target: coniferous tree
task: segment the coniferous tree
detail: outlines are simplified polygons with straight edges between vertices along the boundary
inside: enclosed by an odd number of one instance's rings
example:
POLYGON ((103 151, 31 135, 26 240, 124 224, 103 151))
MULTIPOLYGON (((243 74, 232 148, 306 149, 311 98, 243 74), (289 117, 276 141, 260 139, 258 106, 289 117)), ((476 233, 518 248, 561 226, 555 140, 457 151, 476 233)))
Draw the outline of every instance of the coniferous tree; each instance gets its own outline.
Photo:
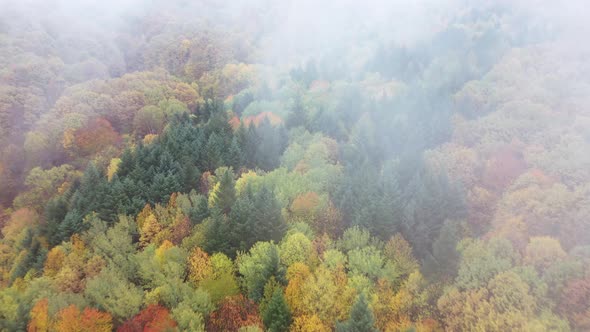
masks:
POLYGON ((105 177, 101 175, 94 163, 90 163, 83 176, 79 188, 72 198, 73 202, 72 206, 80 211, 84 215, 90 212, 99 212, 98 210, 102 201, 107 194, 106 190, 108 190, 105 177))
POLYGON ((122 187, 124 191, 126 196, 129 198, 128 202, 129 204, 126 208, 126 214, 133 215, 138 214, 145 205, 147 201, 146 191, 141 189, 141 186, 138 186, 136 182, 127 176, 122 182, 122 187))
POLYGON ((220 101, 215 101, 214 111, 206 125, 206 130, 208 134, 217 133, 222 138, 225 143, 228 143, 231 138, 232 129, 229 123, 229 119, 228 114, 223 108, 220 101))
POLYGON ((190 190, 197 187, 201 175, 197 167, 191 162, 189 158, 184 158, 181 164, 179 177, 181 186, 181 190, 184 192, 190 192, 190 190))
POLYGON ((379 331, 375 328, 374 321, 374 316, 368 305, 367 301, 365 297, 364 293, 361 293, 357 300, 351 308, 350 317, 348 320, 337 324, 336 329, 337 332, 375 332, 379 331))
POLYGON ((64 219, 60 224, 58 228, 57 234, 55 237, 55 241, 58 243, 68 238, 75 233, 80 233, 83 229, 83 224, 82 222, 83 216, 78 209, 73 209, 68 212, 64 219))
MULTIPOLYGON (((256 168, 258 155, 257 153, 259 146, 261 142, 261 138, 256 128, 253 124, 250 124, 244 132, 243 135, 245 136, 240 139, 242 145, 243 144, 242 148, 244 152, 245 159, 245 163, 246 167, 252 169, 256 168)), ((242 128, 246 125, 242 124, 242 128)))
POLYGON ((119 177, 123 177, 128 176, 132 172, 135 167, 135 159, 131 149, 127 148, 127 150, 126 148, 121 156, 121 161, 118 166, 117 169, 117 174, 119 177))
POLYGON ((85 172, 81 180, 78 188, 73 195, 70 202, 70 209, 59 226, 58 229, 59 234, 56 238, 60 241, 67 238, 73 234, 82 231, 85 227, 82 222, 83 218, 89 213, 96 212, 102 218, 106 219, 112 215, 111 206, 109 203, 110 189, 106 177, 102 176, 94 163, 90 163, 85 172))
POLYGON ((250 186, 247 186, 245 191, 236 201, 232 208, 229 218, 231 225, 230 234, 228 234, 231 244, 233 250, 247 251, 258 240, 253 225, 255 225, 255 220, 253 196, 254 195, 250 186))
POLYGON ((149 193, 149 201, 153 204, 167 201, 171 193, 177 192, 181 190, 181 186, 179 180, 177 176, 171 172, 166 173, 157 173, 154 177, 150 186, 149 193))
POLYGON ((193 225, 200 223, 210 215, 208 204, 206 197, 202 195, 197 195, 196 199, 192 203, 192 207, 189 213, 189 217, 193 225))
POLYGON ((108 185, 110 194, 104 198, 104 205, 105 215, 103 216, 105 221, 112 223, 116 220, 118 214, 128 215, 127 210, 130 205, 129 197, 128 197, 125 192, 123 183, 119 180, 116 174, 108 185))
POLYGON ((226 165, 230 166, 237 170, 241 168, 244 163, 245 158, 242 150, 238 141, 237 135, 232 138, 231 144, 229 150, 226 155, 225 162, 226 160, 226 165))
POLYGON ((459 253, 457 250, 457 245, 461 238, 460 226, 459 222, 446 220, 438 236, 432 245, 432 254, 428 260, 423 264, 425 268, 425 273, 436 276, 440 279, 447 278, 454 278, 457 272, 459 260, 459 253))
POLYGON ((44 231, 51 245, 57 245, 63 239, 59 230, 60 224, 64 219, 68 212, 68 207, 66 199, 62 195, 49 201, 45 209, 45 218, 44 231))
POLYGON ((225 254, 230 257, 234 258, 236 253, 230 245, 228 235, 230 231, 226 216, 217 209, 215 208, 211 210, 211 215, 207 230, 206 231, 206 240, 204 248, 209 254, 220 252, 225 254))
POLYGON ((256 155, 256 160, 257 166, 265 170, 269 171, 279 166, 280 164, 280 157, 286 147, 288 139, 284 126, 273 126, 266 117, 260 124, 257 129, 258 134, 260 138, 259 143, 257 146, 256 155))
POLYGON ((284 297, 283 292, 281 288, 276 288, 270 300, 263 313, 263 320, 264 324, 269 331, 274 332, 281 332, 288 331, 289 326, 291 323, 291 313, 289 308, 284 297))
POLYGON ((213 170, 220 166, 221 166, 223 153, 224 149, 223 139, 217 132, 213 132, 209 137, 205 146, 205 150, 206 170, 213 170))
POLYGON ((221 177, 213 192, 211 193, 212 197, 211 198, 212 206, 218 209, 225 214, 229 213, 236 199, 235 185, 234 174, 232 169, 228 167, 221 175, 221 177))
POLYGON ((291 108, 285 124, 287 129, 293 128, 306 125, 306 115, 304 107, 300 96, 296 96, 293 104, 291 108))
POLYGON ((273 192, 269 189, 263 186, 256 194, 254 200, 254 218, 250 221, 255 223, 251 226, 259 240, 260 241, 266 241, 273 240, 278 243, 282 238, 286 231, 287 227, 281 212, 280 206, 273 192))
POLYGON ((438 236, 440 230, 444 224, 445 220, 454 220, 461 219, 464 215, 464 208, 461 191, 455 186, 449 183, 447 177, 439 172, 424 168, 417 171, 405 190, 406 202, 404 209, 403 231, 418 254, 422 258, 426 257, 431 250, 432 244, 438 236))

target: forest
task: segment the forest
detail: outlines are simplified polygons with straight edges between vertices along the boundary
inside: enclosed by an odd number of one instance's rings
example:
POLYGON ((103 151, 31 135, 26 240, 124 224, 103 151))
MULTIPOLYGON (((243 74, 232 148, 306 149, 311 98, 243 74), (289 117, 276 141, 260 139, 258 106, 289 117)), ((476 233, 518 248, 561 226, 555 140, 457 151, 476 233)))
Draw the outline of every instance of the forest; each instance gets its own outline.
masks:
POLYGON ((0 0, 0 330, 33 332, 142 331, 285 332, 590 331, 590 46, 584 41, 590 30, 583 1, 365 0, 276 1, 152 0, 90 1, 0 0))

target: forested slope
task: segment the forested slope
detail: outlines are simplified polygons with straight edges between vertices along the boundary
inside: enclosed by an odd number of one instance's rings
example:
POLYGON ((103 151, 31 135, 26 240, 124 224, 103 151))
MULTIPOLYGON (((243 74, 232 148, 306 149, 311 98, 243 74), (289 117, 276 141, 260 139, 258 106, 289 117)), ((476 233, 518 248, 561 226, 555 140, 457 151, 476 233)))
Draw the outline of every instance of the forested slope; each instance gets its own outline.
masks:
POLYGON ((3 4, 0 23, 0 331, 586 331, 590 329, 590 52, 577 37, 581 27, 553 12, 523 3, 452 1, 443 4, 370 1, 366 3, 249 1, 242 4, 179 0, 104 4, 32 1, 3 4))

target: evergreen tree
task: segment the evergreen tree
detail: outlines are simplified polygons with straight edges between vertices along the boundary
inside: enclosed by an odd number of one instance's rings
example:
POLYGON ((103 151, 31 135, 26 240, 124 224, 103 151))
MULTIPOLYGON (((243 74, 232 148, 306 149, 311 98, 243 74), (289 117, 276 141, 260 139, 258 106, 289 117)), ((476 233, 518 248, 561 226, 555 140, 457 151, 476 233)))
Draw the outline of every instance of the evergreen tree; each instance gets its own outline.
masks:
POLYGON ((232 108, 233 112, 239 116, 241 116, 242 113, 248 105, 254 101, 254 96, 250 90, 247 90, 247 91, 239 93, 239 94, 235 96, 233 101, 232 108))
POLYGON ((213 192, 211 194, 212 206, 218 209, 225 214, 229 213, 236 199, 235 183, 234 178, 234 174, 231 168, 227 168, 221 175, 221 177, 213 192))
MULTIPOLYGON (((111 211, 114 207, 110 198, 111 194, 109 184, 104 176, 101 175, 94 163, 90 163, 81 179, 79 187, 72 196, 70 203, 70 209, 64 217, 58 228, 57 234, 54 235, 54 241, 58 243, 65 239, 69 238, 73 233, 78 233, 84 229, 82 220, 88 213, 96 212, 100 218, 107 219, 117 212, 111 211)), ((56 210, 51 213, 60 213, 56 210)), ((57 217, 54 214, 52 218, 57 217)), ((52 209, 57 208, 55 205, 52 209)))
POLYGON ((465 211, 461 191, 457 187, 450 184, 446 176, 440 172, 431 170, 424 167, 416 172, 409 184, 407 185, 404 193, 406 200, 404 211, 403 231, 418 254, 422 258, 426 257, 431 252, 432 246, 446 220, 455 220, 462 219, 465 211))
POLYGON ((129 175, 134 170, 135 166, 135 159, 131 149, 127 148, 128 149, 125 149, 121 157, 121 162, 119 163, 116 174, 120 177, 124 177, 129 175))
POLYGON ((69 237, 75 233, 80 233, 83 229, 83 215, 76 209, 72 209, 74 210, 69 211, 62 222, 60 223, 54 242, 58 243, 69 238, 69 237))
POLYGON ((228 225, 227 218, 219 210, 215 208, 211 210, 211 215, 206 232, 206 240, 204 248, 209 254, 219 252, 223 253, 232 258, 234 258, 236 253, 231 247, 229 242, 228 235, 230 232, 228 225))
POLYGON ((283 292, 281 288, 276 288, 263 314, 263 320, 264 324, 269 331, 274 332, 283 332, 288 331, 289 326, 291 323, 291 313, 289 308, 284 297, 283 292))
POLYGON ((124 185, 118 178, 116 174, 111 181, 109 185, 110 193, 104 200, 104 205, 103 207, 106 212, 104 216, 104 220, 110 223, 114 223, 117 218, 118 214, 128 215, 127 209, 131 204, 128 196, 126 195, 124 185))
POLYGON ((227 235, 230 240, 232 249, 235 250, 246 251, 250 249, 256 242, 258 238, 253 227, 256 223, 254 211, 253 193, 250 186, 247 186, 245 191, 236 201, 232 208, 229 218, 231 225, 230 234, 227 235))
POLYGON ((288 140, 284 126, 273 126, 266 117, 258 127, 257 131, 260 138, 259 143, 257 146, 256 155, 256 163, 258 167, 268 171, 275 169, 280 165, 280 157, 286 147, 288 140))
POLYGON ((293 104, 291 108, 285 124, 287 129, 289 129, 301 126, 305 126, 306 122, 306 115, 304 107, 300 96, 296 96, 293 104))
POLYGON ((20 278, 25 276, 29 270, 34 269, 40 271, 43 267, 47 252, 40 242, 35 230, 27 229, 20 240, 16 243, 15 247, 20 248, 24 248, 15 259, 13 266, 10 272, 10 281, 14 281, 16 278, 20 278))
POLYGON ((368 305, 367 301, 363 292, 359 297, 352 307, 350 313, 350 317, 347 321, 341 322, 336 325, 336 332, 378 332, 374 325, 374 316, 368 305))
POLYGON ((229 237, 232 247, 242 251, 247 250, 259 241, 272 241, 279 242, 285 234, 287 227, 281 212, 281 207, 274 194, 271 190, 264 186, 257 192, 253 192, 252 187, 247 186, 245 190, 236 201, 232 207, 229 216, 231 226, 229 237))
POLYGON ((245 158, 242 150, 238 141, 237 135, 232 138, 230 147, 228 152, 225 158, 225 164, 234 167, 234 169, 239 170, 244 163, 245 158))
POLYGON ((243 133, 237 133, 244 136, 240 138, 240 141, 245 158, 244 162, 245 162, 246 167, 252 169, 256 168, 258 155, 257 153, 259 145, 261 142, 261 138, 255 126, 251 123, 246 129, 244 124, 242 124, 241 128, 245 128, 243 133))
POLYGON ((62 239, 62 237, 59 230, 60 224, 64 219, 68 212, 68 207, 66 199, 62 195, 49 201, 45 209, 45 218, 44 231, 49 241, 52 246, 56 245, 60 243, 62 239))
POLYGON ((130 215, 135 215, 141 211, 145 205, 147 201, 147 195, 146 197, 147 190, 142 190, 141 187, 136 184, 135 181, 130 178, 125 178, 122 182, 122 187, 125 194, 130 200, 127 201, 129 205, 125 208, 125 214, 130 215))
POLYGON ((343 215, 345 221, 345 225, 358 226, 368 229, 374 232, 373 221, 374 206, 377 199, 381 199, 376 191, 378 183, 378 174, 375 166, 368 163, 364 163, 356 167, 351 165, 347 167, 344 177, 335 195, 337 204, 343 215), (361 172, 357 171, 362 168, 361 172))
POLYGON ((228 114, 223 108, 223 106, 220 101, 215 101, 216 105, 214 106, 214 110, 210 118, 205 127, 207 134, 217 133, 223 140, 227 144, 231 140, 232 128, 229 123, 229 119, 228 114))
POLYGON ((423 265, 424 267, 425 274, 436 277, 439 279, 455 277, 458 269, 459 258, 459 253, 456 249, 458 243, 461 239, 460 224, 459 222, 446 220, 437 238, 432 245, 432 254, 423 265))
POLYGON ((193 225, 200 223, 208 217, 209 217, 210 213, 207 200, 205 196, 201 195, 197 195, 194 201, 193 200, 191 209, 189 213, 189 217, 193 225))
POLYGON ((190 192, 190 190, 197 187, 200 179, 201 174, 198 169, 188 158, 184 158, 181 164, 179 177, 181 186, 181 192, 190 192))
POLYGON ((157 173, 154 177, 149 190, 149 201, 153 204, 162 202, 166 202, 169 198, 170 194, 181 191, 181 186, 177 175, 176 175, 171 172, 166 173, 157 173))
POLYGON ((250 220, 251 224, 251 228, 258 239, 258 241, 266 241, 273 240, 278 243, 282 238, 286 231, 287 227, 283 218, 280 205, 272 191, 266 187, 262 187, 255 195, 254 200, 254 217, 250 220))
POLYGON ((101 175, 94 163, 90 163, 85 172, 81 180, 80 186, 72 198, 73 202, 72 206, 80 211, 82 215, 86 215, 86 214, 94 211, 99 213, 105 211, 99 211, 103 202, 103 200, 108 194, 108 189, 106 179, 105 177, 101 175))
POLYGON ((223 153, 224 149, 223 139, 220 135, 215 132, 213 132, 209 137, 205 146, 205 150, 206 170, 213 170, 220 166, 221 166, 223 153))

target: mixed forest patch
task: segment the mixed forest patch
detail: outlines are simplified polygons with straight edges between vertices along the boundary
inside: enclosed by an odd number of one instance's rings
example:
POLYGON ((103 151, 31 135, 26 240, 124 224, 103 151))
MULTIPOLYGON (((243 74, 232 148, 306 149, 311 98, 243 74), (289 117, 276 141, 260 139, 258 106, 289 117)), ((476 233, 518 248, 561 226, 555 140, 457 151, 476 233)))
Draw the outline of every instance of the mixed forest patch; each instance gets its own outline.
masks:
MULTIPOLYGON (((419 13, 429 27, 419 31, 407 23, 360 10, 361 19, 353 20, 356 7, 322 5, 312 14, 284 3, 259 0, 244 4, 176 1, 134 2, 122 7, 30 1, 1 7, 0 30, 0 331, 583 331, 590 330, 590 50, 568 38, 570 30, 527 8, 507 3, 478 4, 462 1, 419 13), (313 18, 324 13, 331 25, 313 18)), ((394 15, 410 8, 390 8, 371 0, 366 7, 382 5, 394 15)))

